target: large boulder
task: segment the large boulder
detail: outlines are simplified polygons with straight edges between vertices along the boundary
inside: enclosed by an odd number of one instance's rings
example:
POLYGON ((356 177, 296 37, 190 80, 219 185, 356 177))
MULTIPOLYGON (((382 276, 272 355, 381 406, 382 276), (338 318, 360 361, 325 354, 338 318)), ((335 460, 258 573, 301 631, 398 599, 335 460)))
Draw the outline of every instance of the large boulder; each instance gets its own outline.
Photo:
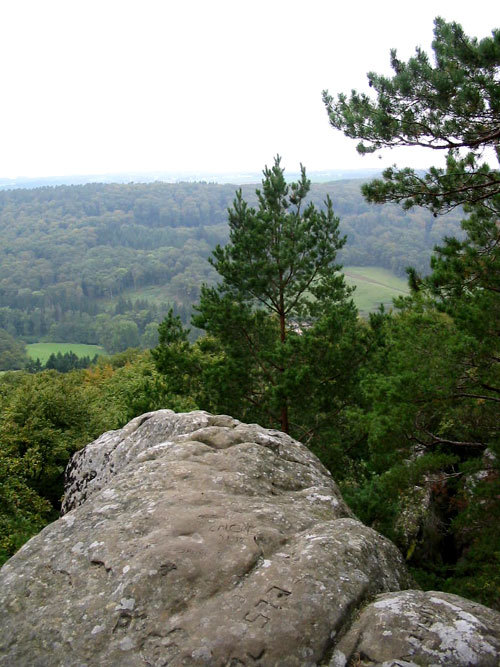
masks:
POLYGON ((199 411, 184 415, 162 410, 135 419, 119 431, 107 433, 75 455, 68 468, 64 515, 27 543, 0 571, 0 665, 84 666, 273 665, 318 665, 340 658, 339 641, 347 637, 353 618, 377 595, 411 586, 402 558, 393 544, 354 518, 326 469, 303 445, 280 432, 199 411))
POLYGON ((360 667, 379 665, 421 666, 444 665, 451 667, 467 667, 473 666, 494 667, 499 666, 500 646, 500 615, 493 610, 455 595, 432 591, 428 592, 410 590, 380 595, 362 611, 347 633, 337 645, 329 667, 344 667, 348 664, 355 664, 360 667))

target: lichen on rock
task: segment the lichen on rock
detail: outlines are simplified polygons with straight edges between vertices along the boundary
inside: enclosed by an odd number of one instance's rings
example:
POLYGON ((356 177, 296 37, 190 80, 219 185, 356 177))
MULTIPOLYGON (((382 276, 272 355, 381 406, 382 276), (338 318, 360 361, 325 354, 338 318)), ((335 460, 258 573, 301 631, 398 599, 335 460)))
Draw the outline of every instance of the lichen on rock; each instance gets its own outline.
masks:
POLYGON ((347 633, 337 646, 329 667, 344 667, 354 661, 361 667, 390 664, 397 665, 417 666, 446 665, 450 667, 498 667, 500 651, 500 629, 498 612, 455 595, 432 591, 408 590, 380 595, 365 608, 347 633))
POLYGON ((392 543, 354 518, 329 473, 304 445, 277 431, 200 411, 183 414, 162 410, 135 419, 119 431, 107 433, 77 453, 69 465, 63 516, 27 543, 0 571, 0 664, 49 666, 224 665, 326 665, 339 642, 348 637, 352 617, 376 595, 407 588, 412 584, 400 554, 392 543))

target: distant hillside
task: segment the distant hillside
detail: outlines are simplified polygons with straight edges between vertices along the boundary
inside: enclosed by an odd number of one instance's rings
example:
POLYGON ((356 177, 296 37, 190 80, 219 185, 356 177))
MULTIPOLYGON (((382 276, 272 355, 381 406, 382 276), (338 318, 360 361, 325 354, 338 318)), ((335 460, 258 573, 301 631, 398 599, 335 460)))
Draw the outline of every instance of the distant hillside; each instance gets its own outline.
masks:
MULTIPOLYGON (((0 190, 15 189, 23 188, 27 189, 52 186, 67 185, 84 185, 89 183, 120 184, 161 182, 165 183, 196 182, 227 184, 247 184, 260 183, 263 173, 250 171, 228 172, 188 171, 174 172, 155 171, 157 172, 128 172, 105 174, 86 174, 44 177, 36 177, 0 178, 0 190)), ((326 170, 309 172, 309 176, 313 182, 319 183, 347 179, 364 179, 373 178, 380 174, 380 169, 362 169, 326 170)), ((299 175, 299 172, 287 172, 287 180, 296 180, 299 175)))
MULTIPOLYGON (((216 244, 227 241, 227 209, 234 197, 235 185, 185 182, 181 183, 117 184, 92 184, 0 191, 0 326, 16 337, 33 343, 46 336, 51 340, 99 344, 114 352, 126 346, 154 344, 156 326, 173 304, 183 319, 188 322, 191 305, 197 300, 201 283, 214 281, 216 276, 207 259, 216 244), (156 294, 154 303, 146 297, 152 287, 156 294)), ((407 264, 426 272, 433 246, 445 236, 459 233, 459 213, 436 219, 422 210, 404 212, 395 205, 379 206, 366 204, 359 192, 360 180, 313 184, 311 198, 319 206, 329 194, 348 240, 340 258, 345 265, 383 267, 402 277, 407 264)), ((243 195, 252 203, 256 202, 255 185, 242 185, 243 195)))

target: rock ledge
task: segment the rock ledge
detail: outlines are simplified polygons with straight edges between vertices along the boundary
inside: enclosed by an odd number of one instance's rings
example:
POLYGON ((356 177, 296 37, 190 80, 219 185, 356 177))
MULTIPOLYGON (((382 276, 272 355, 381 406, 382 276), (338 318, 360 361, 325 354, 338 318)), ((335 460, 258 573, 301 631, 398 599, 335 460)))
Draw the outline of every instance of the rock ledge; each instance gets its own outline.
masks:
MULTIPOLYGON (((377 627, 385 638, 379 617, 396 608, 392 592, 411 586, 402 558, 392 543, 356 520, 344 502, 332 477, 306 447, 280 432, 199 411, 182 415, 163 410, 136 418, 121 430, 107 433, 76 454, 68 467, 64 515, 27 543, 0 571, 0 665, 99 666, 260 665, 343 665, 356 658, 358 664, 389 664, 387 654, 370 649, 367 625, 378 643, 377 627), (379 594, 387 594, 367 607, 350 627, 356 613, 379 594)), ((475 612, 486 631, 491 650, 499 652, 499 615, 489 609, 483 618, 475 612)), ((439 662, 439 656, 455 656, 438 648, 431 655, 434 664, 466 664, 461 662, 439 662)), ((457 600, 452 603, 464 613, 472 613, 457 600)), ((395 595, 423 595, 418 590, 395 595)), ((448 598, 440 597, 439 614, 448 598)))

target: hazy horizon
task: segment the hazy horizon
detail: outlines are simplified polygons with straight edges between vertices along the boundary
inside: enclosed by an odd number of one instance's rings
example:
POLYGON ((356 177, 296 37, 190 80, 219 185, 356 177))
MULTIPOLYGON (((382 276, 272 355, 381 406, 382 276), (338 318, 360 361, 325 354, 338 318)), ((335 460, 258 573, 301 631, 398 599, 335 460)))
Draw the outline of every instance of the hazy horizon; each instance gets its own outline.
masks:
MULTIPOLYGON (((0 190, 31 188, 36 187, 64 185, 81 185, 91 183, 114 184, 143 183, 164 182, 170 184, 182 182, 200 182, 241 185, 246 184, 259 184, 262 179, 262 171, 253 171, 221 172, 207 171, 173 171, 163 172, 159 171, 145 172, 112 172, 101 174, 66 174, 36 177, 0 178, 0 190)), ((381 169, 371 169, 315 170, 307 170, 307 175, 310 180, 315 183, 343 180, 360 180, 373 177, 381 173, 381 169)), ((284 175, 289 180, 294 180, 301 174, 297 171, 287 170, 284 175)))
POLYGON ((340 8, 328 0, 311 0, 306 9, 298 0, 256 0, 250 5, 222 0, 186 0, 183 4, 154 0, 85 0, 16 1, 0 7, 4 33, 0 48, 4 64, 1 121, 0 179, 31 179, 85 174, 150 173, 259 173, 279 152, 287 171, 297 171, 301 161, 309 172, 360 169, 381 169, 395 162, 423 169, 443 157, 431 151, 401 149, 363 157, 356 154, 355 143, 330 127, 320 94, 324 88, 334 95, 353 89, 367 90, 366 73, 370 70, 389 73, 389 50, 394 47, 405 60, 420 46, 429 52, 435 16, 460 22, 467 33, 482 38, 496 28, 492 9, 479 12, 468 1, 422 0, 409 19, 406 8, 394 0, 374 4, 363 1, 340 8))

